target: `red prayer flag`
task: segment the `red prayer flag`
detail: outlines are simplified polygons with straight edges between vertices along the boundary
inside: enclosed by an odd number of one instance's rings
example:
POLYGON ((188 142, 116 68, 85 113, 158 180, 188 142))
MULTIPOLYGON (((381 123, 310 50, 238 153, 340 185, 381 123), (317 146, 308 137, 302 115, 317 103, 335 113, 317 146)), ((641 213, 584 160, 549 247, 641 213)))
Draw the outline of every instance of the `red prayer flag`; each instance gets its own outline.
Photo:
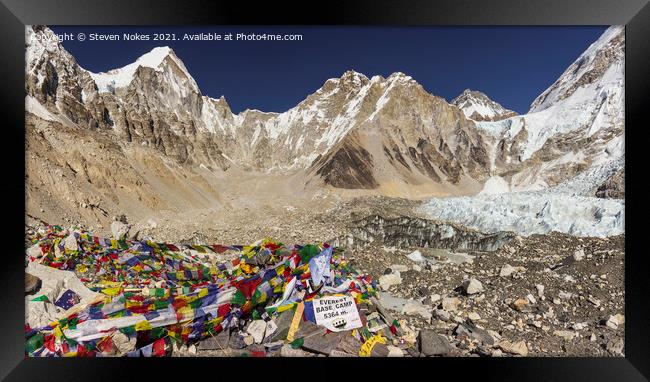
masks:
POLYGON ((229 303, 228 303, 218 306, 217 311, 217 317, 223 317, 229 312, 231 308, 229 303))
POLYGON ((246 299, 250 299, 252 295, 257 287, 262 281, 261 277, 256 277, 252 279, 246 279, 235 283, 235 287, 243 294, 246 299))
POLYGON ((217 253, 222 253, 229 249, 228 247, 221 245, 217 244, 209 246, 217 253))
POLYGON ((165 345, 164 338, 160 338, 153 343, 153 356, 160 357, 164 357, 165 355, 165 345))
POLYGON ((111 337, 105 337, 104 339, 97 344, 97 348, 103 353, 108 353, 112 350, 113 346, 113 342, 111 337))

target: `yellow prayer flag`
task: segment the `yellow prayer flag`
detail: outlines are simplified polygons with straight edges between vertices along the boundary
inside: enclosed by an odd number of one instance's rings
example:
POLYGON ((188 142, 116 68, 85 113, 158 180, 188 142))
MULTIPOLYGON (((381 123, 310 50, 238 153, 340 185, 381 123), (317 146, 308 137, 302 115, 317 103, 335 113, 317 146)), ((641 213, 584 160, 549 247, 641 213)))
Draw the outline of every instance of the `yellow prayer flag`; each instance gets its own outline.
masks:
POLYGON ((253 268, 251 265, 244 263, 240 263, 240 269, 244 272, 248 274, 252 273, 253 272, 253 268))
POLYGON ((300 324, 304 310, 304 302, 300 302, 297 307, 292 320, 288 333, 287 337, 287 341, 292 342, 300 324))
POLYGON ((277 308, 277 312, 280 313, 285 312, 283 311, 289 310, 293 308, 298 304, 296 303, 290 303, 288 304, 282 305, 277 308))
POLYGON ((63 337, 63 334, 61 330, 60 326, 56 326, 54 329, 54 334, 57 339, 59 339, 63 337))
POLYGON ((115 296, 119 294, 121 290, 122 289, 118 287, 114 287, 112 288, 106 288, 101 290, 102 293, 107 295, 110 296, 115 296))
POLYGON ((135 329, 137 331, 142 331, 151 330, 152 328, 150 324, 147 320, 144 320, 137 323, 136 322, 135 329))
POLYGON ((377 343, 381 343, 384 344, 386 343, 386 339, 380 335, 378 334, 368 339, 361 347, 360 352, 359 350, 359 355, 363 357, 369 357, 371 354, 372 350, 377 343))

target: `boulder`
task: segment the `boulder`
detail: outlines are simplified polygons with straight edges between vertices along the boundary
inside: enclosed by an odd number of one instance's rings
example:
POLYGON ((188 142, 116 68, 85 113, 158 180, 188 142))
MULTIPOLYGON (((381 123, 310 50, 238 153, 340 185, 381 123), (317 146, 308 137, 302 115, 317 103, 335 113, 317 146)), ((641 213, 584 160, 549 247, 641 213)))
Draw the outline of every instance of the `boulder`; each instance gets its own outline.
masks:
MULTIPOLYGON (((360 341, 353 336, 349 334, 342 337, 341 342, 337 345, 336 349, 330 352, 330 356, 333 353, 343 353, 347 356, 359 356, 359 351, 362 345, 360 341)), ((336 356, 344 356, 339 354, 336 356)))
POLYGON ((304 337, 303 343, 302 347, 306 350, 323 354, 327 355, 340 344, 344 336, 349 336, 349 333, 345 332, 330 332, 323 335, 316 334, 308 337, 304 337))
POLYGON ((380 343, 376 343, 373 347, 370 354, 370 357, 387 357, 389 354, 389 350, 386 344, 380 343))
POLYGON ((25 273, 25 293, 26 295, 30 295, 35 293, 40 290, 42 283, 41 279, 31 274, 27 273, 25 273))
POLYGON ((242 349, 246 347, 246 344, 244 340, 244 336, 240 333, 233 333, 235 334, 231 335, 228 344, 229 348, 234 349, 242 349))
POLYGON ((515 268, 511 266, 508 263, 501 268, 499 275, 501 277, 507 277, 511 275, 515 272, 515 268))
POLYGON ((443 309, 434 309, 433 312, 433 314, 436 318, 445 322, 449 322, 451 319, 451 315, 447 310, 443 309))
POLYGON ((289 330, 295 311, 295 309, 288 309, 290 310, 283 311, 278 317, 273 320, 277 328, 273 333, 269 339, 271 342, 279 340, 285 340, 288 334, 289 330))
POLYGON ((581 248, 577 250, 576 250, 573 255, 573 259, 576 261, 582 261, 585 257, 585 253, 583 249, 581 248))
POLYGON ((484 329, 478 327, 470 321, 466 321, 458 325, 454 331, 457 336, 465 336, 482 344, 490 346, 494 344, 494 340, 492 336, 484 329))
POLYGON ((526 268, 520 266, 514 267, 508 264, 507 264, 502 267, 500 271, 499 276, 504 277, 508 277, 515 273, 521 272, 525 272, 526 268))
POLYGON ((614 339, 609 341, 606 346, 606 350, 615 355, 623 355, 624 346, 624 342, 623 338, 616 338, 614 339))
POLYGON ((113 221, 111 224, 111 230, 113 238, 117 240, 121 240, 125 239, 128 235, 130 228, 130 226, 120 221, 113 221))
POLYGON ((402 314, 411 315, 418 315, 428 321, 432 318, 431 308, 417 301, 412 300, 407 302, 402 308, 401 311, 402 314))
POLYGON ((574 331, 566 330, 557 330, 552 333, 555 335, 562 338, 566 341, 570 341, 575 337, 578 335, 574 331))
POLYGON ((432 330, 428 329, 424 329, 419 332, 418 341, 419 349, 422 355, 427 356, 443 356, 451 353, 452 347, 447 338, 439 334, 432 330))
POLYGON ((511 303, 510 306, 515 310, 519 312, 523 312, 527 310, 529 305, 529 301, 527 299, 523 298, 519 298, 511 303))
POLYGON ((404 353, 403 350, 398 347, 390 345, 387 346, 388 352, 388 357, 404 357, 404 353))
POLYGON ((528 349, 525 341, 522 340, 517 342, 513 343, 509 341, 501 341, 499 344, 499 348, 504 351, 508 353, 523 356, 528 356, 528 349))
POLYGON ((381 276, 380 275, 379 282, 380 285, 383 290, 388 290, 391 286, 398 285, 402 283, 402 280, 400 275, 397 271, 397 273, 386 274, 381 276))
POLYGON ((606 326, 610 328, 615 330, 625 323, 625 316, 621 314, 617 314, 615 315, 611 315, 607 321, 606 322, 606 326))
POLYGON ((35 244, 28 248, 26 252, 28 256, 37 259, 41 258, 43 254, 41 248, 39 244, 35 244))
POLYGON ((409 269, 409 267, 405 265, 399 264, 394 264, 390 266, 390 272, 389 272, 385 274, 389 274, 395 272, 407 272, 409 269))
POLYGON ((85 286, 73 272, 61 270, 42 265, 34 262, 30 262, 25 270, 25 272, 40 279, 41 283, 39 294, 47 297, 47 301, 30 301, 35 298, 31 295, 25 295, 25 302, 26 322, 32 327, 39 327, 48 325, 51 321, 56 321, 65 315, 65 312, 60 312, 53 303, 59 299, 62 294, 69 290, 80 298, 79 306, 84 306, 94 301, 101 296, 97 293, 92 291, 85 286))
POLYGON ((478 280, 474 278, 471 278, 463 282, 462 287, 463 290, 466 294, 471 295, 483 292, 484 290, 482 283, 478 280))
POLYGON ((446 297, 442 299, 442 308, 445 310, 450 312, 457 311, 461 302, 459 298, 453 297, 446 297))
POLYGON ((280 350, 280 356, 285 357, 312 357, 315 355, 313 354, 305 351, 301 349, 295 349, 293 348, 289 345, 283 345, 280 350))
POLYGON ((64 240, 64 248, 67 250, 73 251, 77 251, 79 249, 77 239, 74 235, 75 234, 69 234, 64 240))

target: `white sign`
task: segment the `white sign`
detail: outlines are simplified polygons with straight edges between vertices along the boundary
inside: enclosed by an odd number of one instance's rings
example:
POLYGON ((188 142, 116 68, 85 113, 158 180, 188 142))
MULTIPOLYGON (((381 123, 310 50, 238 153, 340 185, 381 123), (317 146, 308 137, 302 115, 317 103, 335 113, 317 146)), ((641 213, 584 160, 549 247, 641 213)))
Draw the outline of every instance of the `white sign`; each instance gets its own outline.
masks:
POLYGON ((355 303, 352 297, 348 296, 330 296, 313 300, 313 306, 316 323, 332 331, 337 332, 350 330, 362 327, 362 323, 355 303))

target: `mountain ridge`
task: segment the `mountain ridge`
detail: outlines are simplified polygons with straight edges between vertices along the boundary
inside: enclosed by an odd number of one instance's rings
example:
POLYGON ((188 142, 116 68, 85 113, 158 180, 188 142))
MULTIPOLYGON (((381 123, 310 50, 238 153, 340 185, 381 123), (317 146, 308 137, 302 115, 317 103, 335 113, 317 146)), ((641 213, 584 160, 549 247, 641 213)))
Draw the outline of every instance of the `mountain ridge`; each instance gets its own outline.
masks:
MULTIPOLYGON (((624 154, 617 142, 623 139, 621 81, 617 82, 624 37, 621 30, 611 29, 589 49, 579 77, 566 75, 562 89, 570 89, 565 98, 553 97, 555 104, 529 114, 515 115, 482 93, 467 90, 450 102, 429 92, 404 72, 369 77, 350 69, 337 78, 330 78, 291 109, 280 113, 248 109, 234 114, 224 96, 215 99, 202 94, 194 79, 171 48, 157 47, 126 66, 103 73, 88 73, 59 43, 41 43, 51 32, 47 27, 27 27, 26 110, 41 121, 29 121, 41 132, 50 124, 68 125, 71 133, 90 139, 100 132, 115 141, 114 154, 135 162, 117 161, 127 176, 130 188, 137 189, 139 176, 153 187, 172 171, 175 177, 195 179, 205 185, 240 178, 245 173, 260 178, 290 175, 298 191, 325 189, 342 194, 355 191, 411 198, 448 195, 470 195, 478 193, 489 178, 502 177, 511 189, 551 186, 594 165, 612 160, 624 154), (140 151, 157 156, 158 175, 147 174, 140 151), (478 102, 487 108, 477 110, 478 102), (592 135, 593 142, 584 139, 592 135)), ((200 199, 223 205, 223 187, 215 187, 207 194, 188 183, 192 190, 172 198, 165 204, 172 209, 183 205, 188 197, 195 206, 200 199)), ((60 154, 78 172, 92 163, 94 174, 118 171, 106 169, 88 153, 75 154, 65 151, 60 154)), ((105 179, 92 179, 92 173, 87 179, 106 188, 100 192, 119 204, 121 198, 105 179)), ((84 194, 74 198, 89 199, 84 194)))

